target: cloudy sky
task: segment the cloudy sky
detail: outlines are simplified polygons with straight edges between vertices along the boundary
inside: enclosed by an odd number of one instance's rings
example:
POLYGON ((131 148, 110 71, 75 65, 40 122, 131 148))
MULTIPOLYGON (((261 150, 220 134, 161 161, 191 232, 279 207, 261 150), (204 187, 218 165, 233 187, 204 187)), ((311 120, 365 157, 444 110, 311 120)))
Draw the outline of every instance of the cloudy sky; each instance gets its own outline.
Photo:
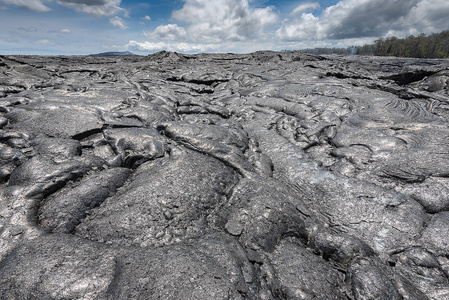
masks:
POLYGON ((290 0, 269 1, 265 0, 164 0, 160 1, 126 0, 0 0, 0 54, 87 54, 111 51, 130 51, 137 54, 146 54, 162 50, 176 51, 186 53, 209 52, 226 52, 245 53, 261 50, 279 50, 321 47, 344 47, 369 43, 378 38, 392 36, 403 37, 413 34, 438 32, 449 29, 449 0, 334 0, 312 1, 290 0))

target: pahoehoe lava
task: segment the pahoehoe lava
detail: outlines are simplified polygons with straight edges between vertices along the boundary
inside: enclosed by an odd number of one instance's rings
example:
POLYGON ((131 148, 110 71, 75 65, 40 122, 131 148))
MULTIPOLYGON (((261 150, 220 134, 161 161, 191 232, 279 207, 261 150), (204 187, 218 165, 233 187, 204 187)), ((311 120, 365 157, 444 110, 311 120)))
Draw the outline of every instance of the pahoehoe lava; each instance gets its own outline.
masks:
POLYGON ((417 299, 449 299, 449 60, 346 56, 317 56, 294 51, 244 54, 209 54, 187 55, 164 51, 147 56, 91 57, 0 56, 0 299, 417 299))

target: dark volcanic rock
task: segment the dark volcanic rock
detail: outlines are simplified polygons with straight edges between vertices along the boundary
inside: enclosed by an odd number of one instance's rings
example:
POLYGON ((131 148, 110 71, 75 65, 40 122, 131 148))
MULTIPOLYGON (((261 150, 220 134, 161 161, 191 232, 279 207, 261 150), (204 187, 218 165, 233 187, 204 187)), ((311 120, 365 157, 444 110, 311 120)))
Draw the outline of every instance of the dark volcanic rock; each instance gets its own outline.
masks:
POLYGON ((40 225, 55 232, 61 232, 70 233, 82 220, 90 210, 98 206, 112 194, 114 194, 119 187, 123 185, 129 175, 130 171, 125 168, 113 168, 115 169, 106 170, 94 175, 88 177, 84 179, 76 186, 69 186, 61 190, 57 195, 47 197, 40 205, 38 215, 40 225))
POLYGON ((144 57, 134 55, 82 57, 0 56, 0 299, 394 299, 449 299, 449 61, 347 56, 318 56, 297 52, 259 52, 244 55, 224 54, 186 55, 164 51, 144 57))
POLYGON ((279 280, 280 289, 285 298, 290 299, 345 299, 347 293, 343 274, 339 272, 331 262, 326 261, 309 250, 299 245, 283 240, 277 247, 274 253, 270 254, 272 264, 277 276, 275 278, 279 280), (308 267, 313 264, 313 268, 308 267))
POLYGON ((69 107, 52 107, 52 105, 37 105, 34 107, 28 107, 25 109, 14 109, 6 115, 10 123, 10 127, 14 129, 25 130, 36 134, 41 133, 51 137, 68 137, 76 139, 80 139, 93 133, 101 131, 103 124, 100 118, 93 113, 69 107))
POLYGON ((187 150, 173 149, 168 157, 163 158, 141 165, 131 176, 128 183, 120 189, 116 195, 108 199, 76 228, 75 233, 90 239, 123 245, 166 245, 183 240, 187 237, 194 237, 209 231, 208 224, 208 217, 227 201, 226 197, 229 192, 238 181, 238 176, 233 170, 214 158, 195 152, 187 150))
POLYGON ((140 128, 121 128, 117 129, 109 129, 104 131, 104 136, 116 154, 120 156, 124 165, 130 168, 134 168, 149 160, 164 156, 166 140, 154 129, 140 128))

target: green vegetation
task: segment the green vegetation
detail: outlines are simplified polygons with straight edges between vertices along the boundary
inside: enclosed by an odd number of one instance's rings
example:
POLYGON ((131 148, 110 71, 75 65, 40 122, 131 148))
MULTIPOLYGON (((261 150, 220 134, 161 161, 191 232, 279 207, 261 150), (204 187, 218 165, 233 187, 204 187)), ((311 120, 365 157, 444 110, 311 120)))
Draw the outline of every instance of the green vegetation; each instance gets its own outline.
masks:
POLYGON ((440 33, 436 33, 428 35, 422 34, 415 36, 412 35, 402 39, 395 37, 391 37, 386 39, 381 38, 373 42, 374 44, 355 47, 355 54, 364 55, 391 56, 425 58, 449 58, 449 29, 440 33))
POLYGON ((402 39, 396 38, 398 37, 381 38, 375 41, 374 44, 368 44, 361 46, 356 46, 345 48, 325 48, 303 49, 304 52, 315 54, 334 54, 347 55, 351 54, 362 55, 390 56, 424 58, 449 58, 449 29, 440 33, 435 33, 428 35, 423 33, 417 36, 412 35, 402 39))

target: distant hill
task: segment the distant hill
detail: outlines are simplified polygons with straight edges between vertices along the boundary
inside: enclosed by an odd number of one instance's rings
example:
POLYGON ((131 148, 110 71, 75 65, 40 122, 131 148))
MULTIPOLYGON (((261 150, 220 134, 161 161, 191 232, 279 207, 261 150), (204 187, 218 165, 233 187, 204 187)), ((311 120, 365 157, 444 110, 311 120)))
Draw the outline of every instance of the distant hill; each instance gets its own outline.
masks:
POLYGON ((133 55, 137 55, 128 51, 123 51, 125 52, 105 52, 96 54, 92 54, 89 56, 118 56, 133 55))

